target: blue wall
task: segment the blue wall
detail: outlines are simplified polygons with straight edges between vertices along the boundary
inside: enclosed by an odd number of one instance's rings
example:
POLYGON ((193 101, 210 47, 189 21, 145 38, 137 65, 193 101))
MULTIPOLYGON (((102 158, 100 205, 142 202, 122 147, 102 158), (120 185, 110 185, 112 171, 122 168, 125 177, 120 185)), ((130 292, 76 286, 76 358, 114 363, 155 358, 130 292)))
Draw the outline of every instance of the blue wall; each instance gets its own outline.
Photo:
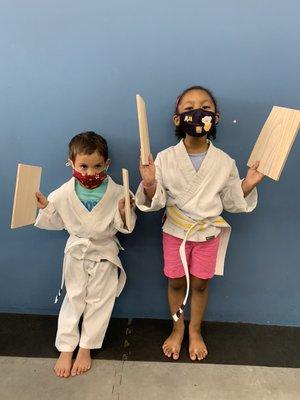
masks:
MULTIPOLYGON (((51 302, 59 285, 65 233, 44 231, 29 227, 13 230, 9 229, 16 168, 18 162, 41 165, 43 169, 42 191, 47 194, 69 178, 70 171, 65 167, 67 142, 75 133, 89 129, 101 132, 108 140, 111 150, 112 165, 111 174, 116 181, 121 182, 121 167, 129 168, 132 190, 136 189, 139 181, 138 164, 138 136, 134 94, 141 93, 147 102, 153 154, 175 143, 171 119, 175 98, 181 90, 193 84, 200 84, 212 89, 218 98, 222 116, 216 144, 236 159, 241 175, 245 174, 247 157, 273 104, 300 109, 299 1, 270 0, 238 1, 141 1, 136 0, 118 1, 1 0, 0 20, 0 110, 1 122, 0 145, 1 202, 0 311, 11 312, 56 314, 59 308, 51 302)), ((279 183, 266 179, 259 189, 259 204, 254 214, 224 215, 234 227, 226 264, 226 276, 213 279, 206 319, 224 321, 239 321, 288 325, 300 325, 299 267, 300 211, 299 160, 300 142, 297 138, 279 183)), ((114 316, 152 317, 169 318, 166 294, 166 282, 163 276, 160 236, 160 213, 140 214, 135 234, 121 239, 127 250, 122 256, 128 275, 128 283, 114 310, 114 316)))

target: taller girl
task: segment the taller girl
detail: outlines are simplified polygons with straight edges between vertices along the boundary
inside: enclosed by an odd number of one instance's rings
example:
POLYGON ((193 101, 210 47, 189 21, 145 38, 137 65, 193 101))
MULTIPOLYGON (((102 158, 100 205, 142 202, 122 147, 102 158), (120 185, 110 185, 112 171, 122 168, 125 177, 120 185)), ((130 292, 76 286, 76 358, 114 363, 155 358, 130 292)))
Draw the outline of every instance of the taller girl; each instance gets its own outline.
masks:
POLYGON ((170 308, 174 320, 172 332, 162 346, 165 355, 178 360, 184 333, 184 307, 187 299, 189 286, 191 286, 191 311, 189 327, 189 352, 191 360, 202 360, 208 353, 201 334, 201 324, 207 303, 208 295, 208 281, 216 274, 222 274, 226 250, 231 228, 221 216, 223 210, 235 213, 240 212, 251 212, 257 205, 257 191, 255 187, 264 177, 257 169, 258 161, 248 170, 246 178, 241 180, 234 160, 221 150, 215 147, 209 139, 216 139, 216 126, 220 118, 215 98, 210 91, 200 86, 194 86, 185 90, 177 99, 173 120, 176 127, 176 136, 181 140, 178 144, 159 152, 155 160, 150 156, 148 166, 140 165, 140 172, 143 179, 136 194, 136 206, 144 212, 155 211, 166 207, 166 217, 163 227, 164 272, 168 279, 168 296, 170 308))

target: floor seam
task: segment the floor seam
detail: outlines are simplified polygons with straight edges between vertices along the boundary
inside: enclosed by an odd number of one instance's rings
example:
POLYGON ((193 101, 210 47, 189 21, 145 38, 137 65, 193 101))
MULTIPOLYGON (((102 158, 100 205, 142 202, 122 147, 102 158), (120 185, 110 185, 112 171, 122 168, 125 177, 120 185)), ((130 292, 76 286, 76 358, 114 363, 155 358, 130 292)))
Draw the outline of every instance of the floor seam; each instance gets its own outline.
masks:
POLYGON ((122 362, 115 370, 115 383, 113 384, 112 391, 112 400, 120 400, 120 390, 122 383, 124 366, 126 361, 128 361, 129 358, 131 353, 130 346, 131 346, 130 339, 133 329, 132 325, 133 319, 129 319, 128 318, 127 323, 123 345, 122 362))

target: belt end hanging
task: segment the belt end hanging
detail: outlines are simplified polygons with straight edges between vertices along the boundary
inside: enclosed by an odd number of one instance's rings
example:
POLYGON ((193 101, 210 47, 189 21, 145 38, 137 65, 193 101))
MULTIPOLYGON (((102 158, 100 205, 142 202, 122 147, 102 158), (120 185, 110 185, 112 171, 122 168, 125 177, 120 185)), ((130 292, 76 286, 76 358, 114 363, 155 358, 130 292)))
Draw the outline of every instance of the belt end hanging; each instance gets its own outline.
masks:
POLYGON ((59 289, 59 291, 55 298, 54 303, 55 305, 57 303, 61 295, 62 291, 62 289, 59 289))
POLYGON ((176 313, 172 315, 173 320, 176 322, 178 321, 183 313, 185 306, 183 303, 176 313))

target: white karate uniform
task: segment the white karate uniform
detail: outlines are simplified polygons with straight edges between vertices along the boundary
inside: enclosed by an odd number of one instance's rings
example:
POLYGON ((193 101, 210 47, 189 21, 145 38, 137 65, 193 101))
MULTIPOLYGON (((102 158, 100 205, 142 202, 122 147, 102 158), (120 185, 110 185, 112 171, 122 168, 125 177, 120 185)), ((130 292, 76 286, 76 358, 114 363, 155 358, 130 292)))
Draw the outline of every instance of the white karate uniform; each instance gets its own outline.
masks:
MULTIPOLYGON (((155 195, 150 202, 146 196, 141 183, 135 197, 137 207, 143 212, 155 211, 170 206, 174 206, 188 218, 192 221, 206 221, 207 227, 203 230, 194 231, 187 240, 194 241, 205 241, 209 238, 221 234, 215 274, 223 275, 225 257, 231 230, 229 225, 222 228, 213 223, 213 220, 220 216, 223 210, 235 213, 252 211, 257 205, 257 191, 255 187, 245 199, 241 186, 241 180, 234 160, 221 150, 217 148, 209 140, 209 147, 206 155, 198 171, 194 168, 182 139, 178 144, 159 152, 155 160, 157 187, 155 195)), ((163 225, 163 231, 181 239, 186 239, 186 230, 176 225, 167 217, 163 225)))
POLYGON ((121 293, 126 281, 126 275, 118 255, 121 246, 116 236, 117 231, 127 234, 132 232, 135 225, 136 217, 133 209, 131 214, 132 224, 130 232, 125 228, 118 209, 118 201, 124 197, 124 191, 122 186, 115 183, 109 176, 107 189, 103 197, 95 207, 89 212, 82 203, 75 192, 75 177, 71 179, 49 195, 49 203, 45 209, 39 211, 35 226, 43 229, 58 230, 66 229, 70 235, 66 245, 63 265, 62 286, 65 281, 66 293, 59 315, 56 346, 59 351, 72 351, 78 346, 89 349, 101 347, 109 321, 116 297, 121 293), (83 313, 83 319, 81 335, 79 335, 78 324, 83 313))

